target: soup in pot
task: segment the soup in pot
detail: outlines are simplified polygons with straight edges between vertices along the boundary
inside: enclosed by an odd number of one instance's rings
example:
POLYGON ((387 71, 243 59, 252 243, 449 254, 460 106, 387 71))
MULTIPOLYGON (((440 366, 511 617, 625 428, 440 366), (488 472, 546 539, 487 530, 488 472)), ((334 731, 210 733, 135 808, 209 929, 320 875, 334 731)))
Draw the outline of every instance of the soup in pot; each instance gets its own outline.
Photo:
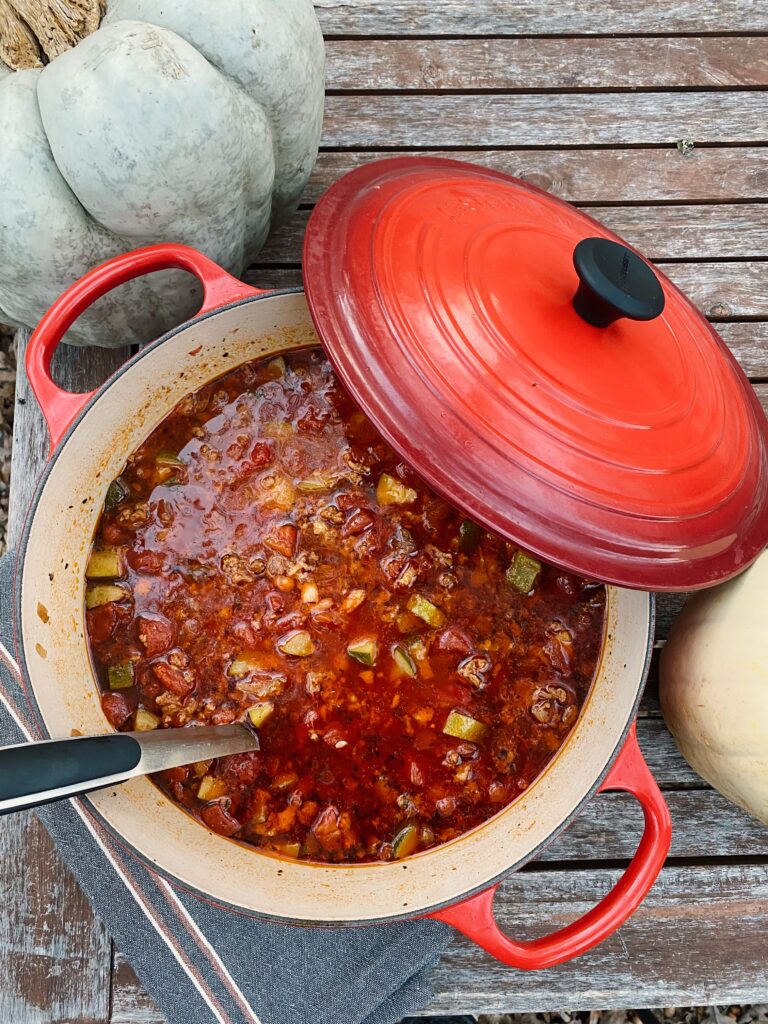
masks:
POLYGON ((431 491, 381 438, 346 394, 320 350, 307 349, 245 364, 184 399, 133 455, 108 491, 86 574, 87 630, 106 717, 120 731, 246 721, 259 732, 261 749, 159 773, 156 783, 212 831, 288 856, 327 862, 389 861, 446 842, 479 825, 524 792, 556 753, 575 724, 593 678, 602 642, 605 594, 603 585, 543 564, 527 552, 481 529, 431 491))

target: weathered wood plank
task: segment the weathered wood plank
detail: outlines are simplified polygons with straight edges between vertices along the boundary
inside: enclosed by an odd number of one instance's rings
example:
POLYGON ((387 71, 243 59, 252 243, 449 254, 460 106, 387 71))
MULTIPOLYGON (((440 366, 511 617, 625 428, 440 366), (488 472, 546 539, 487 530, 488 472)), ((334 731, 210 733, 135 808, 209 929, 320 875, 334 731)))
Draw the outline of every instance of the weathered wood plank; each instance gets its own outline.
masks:
POLYGON ((761 92, 716 92, 616 94, 595 93, 585 94, 491 95, 471 96, 449 95, 358 94, 327 96, 322 145, 335 148, 401 148, 533 146, 538 148, 580 146, 674 145, 680 138, 689 138, 696 144, 729 143, 757 143, 766 140, 766 97, 761 92))
MULTIPOLYGON (((694 148, 684 155, 672 146, 667 149, 581 150, 478 150, 436 151, 410 150, 398 155, 433 155, 472 162, 514 175, 572 202, 591 203, 681 201, 687 202, 768 199, 768 149, 761 147, 739 147, 719 149, 694 148)), ((321 152, 303 197, 305 203, 315 203, 326 189, 344 174, 375 159, 394 155, 386 151, 372 152, 321 152)))
MULTIPOLYGON (((9 1024, 97 1024, 108 1021, 109 1009, 111 947, 108 935, 58 855, 47 833, 31 813, 0 818, 0 959, 0 1020, 9 1024)), ((9 547, 18 543, 25 511, 48 451, 48 434, 22 367, 27 333, 19 332, 19 374, 16 396, 9 531, 9 547)), ((74 390, 86 390, 101 382, 125 357, 120 351, 61 349, 56 358, 55 373, 62 385, 74 390)))
MULTIPOLYGON (((452 944, 433 975, 435 995, 427 1010, 431 1013, 471 1012, 476 1013, 541 1011, 565 1007, 575 1009, 763 1002, 768 996, 768 961, 765 956, 765 932, 768 921, 768 865, 667 867, 643 904, 621 930, 595 950, 569 964, 534 973, 510 971, 462 938, 452 944)), ((599 870, 517 873, 504 882, 497 898, 497 916, 508 932, 518 938, 531 938, 567 924, 592 907, 618 878, 617 871, 599 870)))
MULTIPOLYGON (((732 204, 661 206, 595 206, 585 211, 636 247, 648 258, 656 261, 677 259, 692 260, 716 257, 722 259, 747 259, 761 257, 768 249, 768 205, 755 203, 732 204)), ((259 255, 259 264, 284 264, 300 262, 302 246, 310 210, 300 209, 289 221, 278 228, 259 255)))
POLYGON ((574 90, 697 87, 722 88, 768 85, 768 39, 764 37, 691 37, 669 36, 625 39, 529 39, 447 39, 329 40, 327 45, 326 86, 329 90, 449 90, 472 91, 561 89, 574 90))
POLYGON ((543 4, 538 0, 484 0, 481 4, 467 0, 392 0, 384 5, 376 0, 314 0, 324 34, 345 36, 431 36, 600 35, 615 33, 626 35, 646 35, 650 27, 656 34, 733 32, 756 33, 768 31, 768 12, 763 4, 748 0, 720 0, 716 3, 702 3, 698 0, 649 0, 640 7, 631 0, 565 0, 556 4, 543 4))
POLYGON ((94 918, 88 903, 63 865, 48 835, 34 816, 24 813, 0 821, 0 953, 0 1020, 7 1024, 99 1024, 109 1019, 110 964, 109 938, 100 923, 94 918))
MULTIPOLYGON (((710 319, 747 318, 768 318, 768 289, 765 284, 768 277, 768 264, 759 262, 729 263, 678 263, 666 264, 660 262, 661 268, 691 299, 710 319)), ((256 263, 244 274, 244 280, 261 288, 293 288, 302 286, 301 270, 297 264, 285 266, 265 265, 256 263)), ((755 355, 755 346, 764 335, 761 328, 756 328, 756 333, 748 343, 748 350, 757 367, 763 365, 764 353, 759 351, 755 355)), ((743 325, 745 330, 736 332, 735 339, 747 337, 749 325, 743 325)), ((739 350, 735 348, 735 353, 739 358, 739 350)))
MULTIPOLYGON (((768 866, 762 864, 665 868, 645 902, 620 931, 595 950, 569 964, 533 974, 507 969, 460 936, 454 941, 433 973, 434 998, 421 1012, 426 1015, 470 1013, 535 1012, 564 1008, 577 1009, 762 1002, 768 1000, 768 967, 765 956, 765 931, 768 920, 768 866)), ((496 901, 497 917, 509 934, 529 939, 565 925, 594 905, 618 879, 619 871, 604 869, 521 872, 504 881, 496 901)), ((166 1024, 128 965, 118 952, 113 983, 113 1009, 111 1024, 166 1024)))

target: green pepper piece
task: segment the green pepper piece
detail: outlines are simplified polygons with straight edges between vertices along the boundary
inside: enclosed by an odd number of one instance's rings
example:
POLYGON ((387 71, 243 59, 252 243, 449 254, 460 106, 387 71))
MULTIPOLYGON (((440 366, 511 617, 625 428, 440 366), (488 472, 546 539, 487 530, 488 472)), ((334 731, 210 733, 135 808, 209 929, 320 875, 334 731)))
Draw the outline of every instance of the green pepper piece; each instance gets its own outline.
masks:
POLYGON ((523 551, 518 549, 514 554, 510 565, 506 572, 505 577, 507 583, 521 594, 527 594, 532 591, 542 567, 541 562, 523 551))
POLYGON ((459 539, 458 548, 461 553, 469 555, 474 553, 478 547, 482 538, 483 530, 479 525, 468 519, 463 519, 459 528, 459 539))

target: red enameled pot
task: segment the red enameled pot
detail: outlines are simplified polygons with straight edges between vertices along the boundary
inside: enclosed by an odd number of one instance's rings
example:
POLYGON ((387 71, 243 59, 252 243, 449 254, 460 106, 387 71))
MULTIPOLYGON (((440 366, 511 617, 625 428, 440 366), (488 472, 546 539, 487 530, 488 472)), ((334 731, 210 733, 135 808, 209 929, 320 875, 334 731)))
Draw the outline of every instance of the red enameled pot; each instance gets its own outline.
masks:
POLYGON ((638 749, 633 720, 648 669, 653 635, 653 600, 647 589, 697 588, 734 574, 750 562, 766 541, 768 427, 749 386, 724 345, 680 292, 605 228, 567 205, 510 177, 452 161, 397 159, 373 163, 346 176, 323 197, 309 222, 304 259, 306 290, 259 292, 240 283, 199 253, 179 245, 162 245, 126 254, 91 271, 61 296, 36 329, 27 352, 27 372, 51 433, 51 456, 32 504, 18 557, 17 652, 43 737, 106 731, 84 632, 84 566, 108 485, 129 456, 181 398, 246 360, 322 342, 341 379, 384 436, 435 489, 478 521, 554 562, 608 582, 605 635, 595 681, 577 725, 545 771, 517 800, 471 833, 400 862, 352 865, 311 864, 262 853, 208 832, 143 778, 88 798, 87 804, 138 856, 214 901, 271 920, 319 925, 362 924, 430 915, 451 924, 505 963, 532 970, 579 956, 614 932, 642 901, 661 869, 672 839, 668 809, 638 749), (630 791, 643 807, 645 826, 636 854, 614 889, 587 915, 556 933, 530 942, 514 942, 494 922, 493 899, 500 877, 528 862, 560 833, 599 789, 630 791), (204 300, 198 315, 142 350, 92 395, 71 395, 50 379, 51 356, 69 326, 97 297, 141 274, 169 268, 187 269, 203 284, 204 300))

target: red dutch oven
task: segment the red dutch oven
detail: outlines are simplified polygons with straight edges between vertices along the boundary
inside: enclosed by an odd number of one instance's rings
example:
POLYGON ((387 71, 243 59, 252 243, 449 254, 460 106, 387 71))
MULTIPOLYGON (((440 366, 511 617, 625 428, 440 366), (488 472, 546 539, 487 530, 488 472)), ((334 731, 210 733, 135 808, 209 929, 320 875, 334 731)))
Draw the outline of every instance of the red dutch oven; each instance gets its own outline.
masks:
POLYGON ((559 565, 607 581, 606 628, 599 665, 585 708, 565 745, 530 788, 488 822, 453 841, 398 862, 354 865, 313 864, 265 854, 208 832, 143 777, 88 798, 89 808, 146 862, 220 904, 272 920, 319 925, 362 924, 429 915, 451 924, 506 964, 531 970, 575 958, 607 937, 628 918, 654 883, 670 847, 671 829, 667 807, 638 749, 633 722, 652 652, 653 606, 649 589, 694 589, 728 578, 750 563, 766 541, 766 421, 748 382, 718 337, 679 291, 602 226, 555 198, 505 175, 453 161, 398 159, 375 162, 345 177, 324 196, 311 218, 304 250, 306 289, 266 292, 247 287, 196 251, 170 243, 128 253, 96 268, 71 287, 42 319, 27 348, 27 373, 51 433, 51 454, 29 514, 17 565, 17 651, 42 736, 103 733, 108 727, 101 710, 84 630, 84 567, 107 487, 133 451, 184 396, 246 360, 322 342, 341 379, 383 435, 437 491, 477 521, 559 565), (596 790, 630 791, 642 805, 645 824, 636 854, 614 889, 591 912, 559 932, 528 942, 513 941, 494 922, 493 899, 500 877, 528 862, 566 827, 596 790), (98 297, 138 275, 171 268, 186 269, 201 281, 205 298, 197 316, 148 346, 91 395, 66 394, 50 378, 51 355, 69 326, 98 297))

